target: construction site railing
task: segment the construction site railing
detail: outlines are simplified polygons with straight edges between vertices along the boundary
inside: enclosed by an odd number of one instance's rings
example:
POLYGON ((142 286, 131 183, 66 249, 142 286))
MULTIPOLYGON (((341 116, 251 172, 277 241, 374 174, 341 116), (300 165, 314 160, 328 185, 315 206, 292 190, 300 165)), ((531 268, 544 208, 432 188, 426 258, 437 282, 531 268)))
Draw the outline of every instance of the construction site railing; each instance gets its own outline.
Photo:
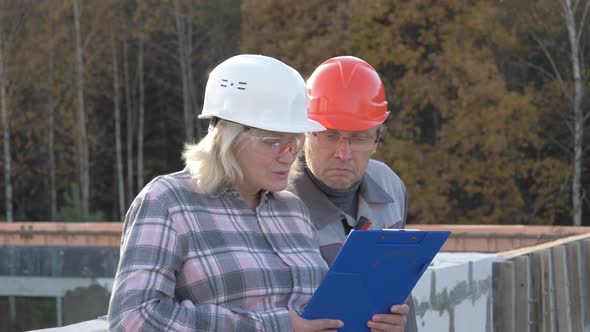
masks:
POLYGON ((590 331, 590 232, 561 239, 535 246, 498 253, 504 260, 493 264, 492 268, 494 331, 503 332, 581 332, 590 331))

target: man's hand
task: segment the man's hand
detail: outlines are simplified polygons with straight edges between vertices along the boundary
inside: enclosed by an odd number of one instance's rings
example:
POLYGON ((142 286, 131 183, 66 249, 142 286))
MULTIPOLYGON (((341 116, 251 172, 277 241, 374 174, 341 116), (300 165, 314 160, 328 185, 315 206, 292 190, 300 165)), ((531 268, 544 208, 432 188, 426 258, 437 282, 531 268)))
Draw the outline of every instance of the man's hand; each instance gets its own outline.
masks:
POLYGON ((379 314, 373 315, 371 320, 367 322, 367 326, 371 329, 372 332, 403 332, 404 330, 407 319, 406 316, 409 312, 410 308, 406 303, 401 305, 395 305, 391 307, 392 314, 379 314))
POLYGON ((308 320, 301 317, 295 312, 289 309, 290 316, 292 321, 294 332, 323 332, 334 331, 344 325, 342 321, 338 320, 328 319, 322 319, 308 320))

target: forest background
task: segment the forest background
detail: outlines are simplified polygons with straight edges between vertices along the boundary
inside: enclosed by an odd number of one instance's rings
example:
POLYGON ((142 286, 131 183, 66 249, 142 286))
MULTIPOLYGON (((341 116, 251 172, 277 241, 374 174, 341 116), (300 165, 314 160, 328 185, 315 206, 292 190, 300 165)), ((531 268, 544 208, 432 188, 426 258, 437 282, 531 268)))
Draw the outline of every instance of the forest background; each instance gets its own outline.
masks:
POLYGON ((273 56, 298 69, 305 79, 322 61, 337 55, 356 55, 373 65, 380 74, 386 87, 391 114, 377 157, 392 167, 409 187, 409 223, 590 225, 590 183, 588 118, 590 78, 585 66, 590 63, 590 25, 587 18, 590 2, 582 0, 365 0, 277 0, 143 1, 85 0, 0 0, 0 95, 2 146, 0 189, 0 218, 5 221, 120 221, 136 193, 155 176, 182 169, 181 153, 184 143, 198 140, 206 131, 208 123, 197 120, 209 71, 226 58, 243 52, 273 56))

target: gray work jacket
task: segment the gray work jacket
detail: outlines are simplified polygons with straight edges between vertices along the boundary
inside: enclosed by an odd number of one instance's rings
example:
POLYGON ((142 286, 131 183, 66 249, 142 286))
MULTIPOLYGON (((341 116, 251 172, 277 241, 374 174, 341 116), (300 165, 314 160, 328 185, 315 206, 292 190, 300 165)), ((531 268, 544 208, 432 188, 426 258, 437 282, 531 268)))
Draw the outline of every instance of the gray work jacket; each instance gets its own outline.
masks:
MULTIPOLYGON (((385 164, 376 160, 370 160, 366 171, 360 185, 357 219, 352 218, 336 207, 304 171, 302 171, 300 164, 291 180, 287 189, 297 195, 306 205, 309 210, 312 220, 316 228, 322 256, 330 267, 347 236, 343 221, 354 229, 362 218, 366 218, 370 223, 369 229, 398 228, 404 228, 407 214, 407 190, 401 178, 385 164)), ((416 318, 413 306, 410 300, 410 311, 406 325, 405 332, 417 332, 416 318)))

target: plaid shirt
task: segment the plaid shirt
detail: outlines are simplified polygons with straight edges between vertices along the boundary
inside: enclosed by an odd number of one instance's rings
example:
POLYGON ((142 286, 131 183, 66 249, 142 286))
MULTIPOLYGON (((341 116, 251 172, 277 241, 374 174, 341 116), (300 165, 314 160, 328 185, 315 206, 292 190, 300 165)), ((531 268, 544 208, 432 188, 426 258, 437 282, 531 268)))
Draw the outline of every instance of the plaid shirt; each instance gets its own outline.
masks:
POLYGON ((254 213, 236 191, 229 190, 215 197, 206 194, 196 186, 186 171, 176 173, 158 177, 146 186, 133 202, 126 216, 123 231, 120 261, 114 284, 108 314, 110 330, 117 331, 293 331, 288 309, 300 313, 325 274, 327 266, 321 257, 307 209, 297 197, 288 192, 264 193, 254 213))

